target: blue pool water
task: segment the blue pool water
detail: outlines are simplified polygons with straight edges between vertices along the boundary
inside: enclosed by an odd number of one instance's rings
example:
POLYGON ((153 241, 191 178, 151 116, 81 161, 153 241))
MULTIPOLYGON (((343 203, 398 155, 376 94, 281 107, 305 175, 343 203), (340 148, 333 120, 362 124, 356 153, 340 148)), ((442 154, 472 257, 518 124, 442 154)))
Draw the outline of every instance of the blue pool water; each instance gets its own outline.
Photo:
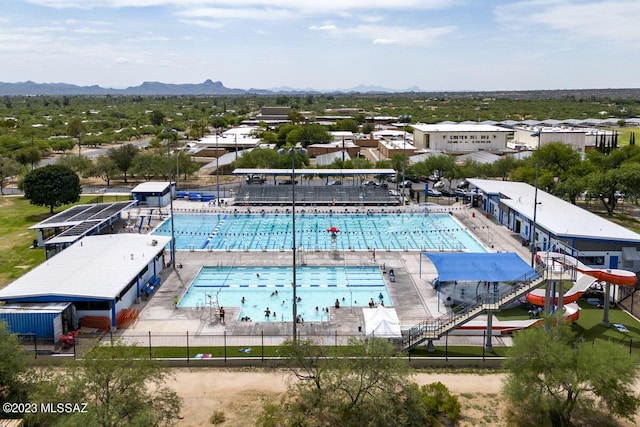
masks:
MULTIPOLYGON (((247 316, 254 322, 291 322, 293 294, 292 289, 292 267, 203 267, 179 302, 177 307, 199 307, 206 310, 216 298, 219 305, 225 307, 241 307, 237 320, 247 316), (272 315, 267 318, 264 313, 268 307, 272 315), (246 302, 241 302, 244 296, 246 302)), ((336 298, 340 301, 341 310, 348 310, 352 307, 367 307, 371 297, 377 305, 381 293, 385 306, 392 305, 380 267, 358 266, 334 267, 306 266, 298 266, 297 271, 297 296, 302 299, 297 305, 297 311, 306 322, 328 321, 328 313, 322 309, 328 307, 333 311, 336 298)))
MULTIPOLYGON (((465 250, 472 252, 486 252, 482 245, 471 236, 452 216, 444 213, 350 214, 313 214, 296 212, 296 243, 299 249, 326 251, 332 249, 332 234, 326 230, 333 226, 341 230, 335 236, 335 250, 370 250, 374 248, 381 250, 465 250)), ((174 232, 176 239, 176 249, 203 250, 292 250, 292 219, 290 214, 266 214, 221 213, 217 214, 174 214, 174 232)), ((166 220, 152 233, 167 236, 171 234, 170 221, 166 220)))

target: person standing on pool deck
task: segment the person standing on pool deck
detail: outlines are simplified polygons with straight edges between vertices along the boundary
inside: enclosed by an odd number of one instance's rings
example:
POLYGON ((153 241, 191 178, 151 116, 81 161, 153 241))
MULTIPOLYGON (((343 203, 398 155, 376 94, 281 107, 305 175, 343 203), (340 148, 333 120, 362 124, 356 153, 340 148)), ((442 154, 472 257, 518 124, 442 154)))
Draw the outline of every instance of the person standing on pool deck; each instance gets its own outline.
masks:
POLYGON ((372 259, 375 263, 376 259, 376 255, 375 248, 373 248, 372 253, 372 259))
POLYGON ((225 312, 224 307, 220 307, 220 313, 219 311, 220 317, 220 321, 223 325, 225 322, 225 312))
POLYGON ((179 301, 179 298, 176 294, 176 296, 174 296, 174 308, 178 308, 177 307, 179 301))

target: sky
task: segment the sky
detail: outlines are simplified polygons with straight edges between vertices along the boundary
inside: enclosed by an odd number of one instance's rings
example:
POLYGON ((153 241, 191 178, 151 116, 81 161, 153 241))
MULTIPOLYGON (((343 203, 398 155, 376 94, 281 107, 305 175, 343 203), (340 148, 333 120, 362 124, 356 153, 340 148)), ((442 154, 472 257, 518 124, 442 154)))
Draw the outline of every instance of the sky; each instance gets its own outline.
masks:
POLYGON ((414 88, 429 91, 461 91, 615 88, 640 87, 640 1, 636 0, 288 0, 3 0, 0 17, 0 82, 67 83, 117 88, 141 85, 145 80, 169 83, 200 83, 210 78, 232 88, 341 90, 364 85, 399 90, 414 88))

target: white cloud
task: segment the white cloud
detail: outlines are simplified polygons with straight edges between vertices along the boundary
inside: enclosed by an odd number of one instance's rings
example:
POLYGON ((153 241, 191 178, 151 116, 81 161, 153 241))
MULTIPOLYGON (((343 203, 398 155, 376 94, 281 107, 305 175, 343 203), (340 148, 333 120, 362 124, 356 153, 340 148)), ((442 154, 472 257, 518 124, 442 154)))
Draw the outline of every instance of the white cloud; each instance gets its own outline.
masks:
POLYGON ((213 21, 202 19, 179 19, 179 23, 180 22, 188 26, 193 26, 202 28, 213 29, 219 29, 225 26, 220 22, 213 21))
POLYGON ((195 19, 200 18, 225 19, 243 19, 268 21, 273 20, 286 20, 295 19, 296 15, 290 11, 283 9, 265 8, 263 9, 255 8, 196 8, 182 11, 177 13, 178 16, 195 19))
POLYGON ((422 46, 431 44, 438 39, 454 32, 457 28, 453 26, 425 29, 414 29, 402 27, 365 25, 360 25, 352 29, 346 30, 347 33, 371 40, 375 44, 394 44, 412 46, 422 46))
POLYGON ((640 3, 636 0, 583 1, 571 0, 532 0, 518 2, 498 7, 494 10, 494 14, 499 21, 513 25, 514 29, 519 27, 541 34, 548 34, 546 30, 550 29, 562 33, 567 37, 586 40, 606 40, 624 43, 640 43, 640 28, 637 24, 637 20, 640 15, 640 3))
POLYGON ((318 26, 314 25, 308 28, 311 30, 328 31, 338 30, 337 29, 337 27, 335 25, 331 24, 326 24, 328 25, 324 25, 318 26))

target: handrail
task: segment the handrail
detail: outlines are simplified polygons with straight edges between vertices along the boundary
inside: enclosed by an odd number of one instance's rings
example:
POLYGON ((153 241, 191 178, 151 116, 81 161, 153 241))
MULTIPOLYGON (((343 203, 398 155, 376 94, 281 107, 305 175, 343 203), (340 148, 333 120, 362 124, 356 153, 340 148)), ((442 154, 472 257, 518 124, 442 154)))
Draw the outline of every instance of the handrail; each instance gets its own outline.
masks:
POLYGON ((547 279, 545 267, 538 265, 533 272, 529 272, 514 280, 520 286, 512 286, 506 290, 496 293, 484 293, 479 295, 476 301, 469 301, 456 306, 448 313, 437 318, 423 321, 405 331, 402 341, 403 348, 410 349, 429 339, 437 339, 453 329, 473 319, 487 309, 494 310, 511 301, 542 285, 547 279))

